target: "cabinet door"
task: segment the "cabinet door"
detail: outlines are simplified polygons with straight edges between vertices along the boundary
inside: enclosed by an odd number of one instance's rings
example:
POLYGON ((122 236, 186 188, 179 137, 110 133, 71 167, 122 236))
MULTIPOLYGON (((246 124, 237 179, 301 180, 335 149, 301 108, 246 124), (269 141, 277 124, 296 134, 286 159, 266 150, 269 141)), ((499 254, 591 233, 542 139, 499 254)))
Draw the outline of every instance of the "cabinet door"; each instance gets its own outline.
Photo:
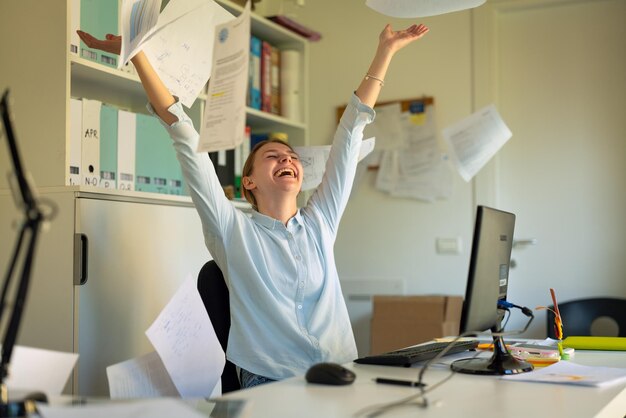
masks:
POLYGON ((73 392, 82 395, 109 395, 105 367, 154 350, 144 333, 189 273, 196 276, 204 263, 211 258, 204 244, 201 225, 194 207, 100 200, 79 197, 76 201, 77 218, 76 231, 87 236, 87 282, 77 287, 76 298, 77 313, 75 327, 79 356, 77 376, 73 392))

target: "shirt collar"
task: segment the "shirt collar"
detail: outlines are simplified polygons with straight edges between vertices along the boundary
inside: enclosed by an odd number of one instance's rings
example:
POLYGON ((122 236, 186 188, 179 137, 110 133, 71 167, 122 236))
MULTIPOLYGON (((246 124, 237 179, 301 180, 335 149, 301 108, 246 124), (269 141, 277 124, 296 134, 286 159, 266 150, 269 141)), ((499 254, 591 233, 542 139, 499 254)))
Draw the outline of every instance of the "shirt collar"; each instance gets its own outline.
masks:
MULTIPOLYGON (((266 215, 262 214, 257 211, 253 211, 251 216, 255 222, 269 229, 286 228, 280 221, 266 215)), ((288 222, 288 224, 295 221, 298 225, 302 225, 303 221, 301 211, 299 208, 296 213, 288 222)))

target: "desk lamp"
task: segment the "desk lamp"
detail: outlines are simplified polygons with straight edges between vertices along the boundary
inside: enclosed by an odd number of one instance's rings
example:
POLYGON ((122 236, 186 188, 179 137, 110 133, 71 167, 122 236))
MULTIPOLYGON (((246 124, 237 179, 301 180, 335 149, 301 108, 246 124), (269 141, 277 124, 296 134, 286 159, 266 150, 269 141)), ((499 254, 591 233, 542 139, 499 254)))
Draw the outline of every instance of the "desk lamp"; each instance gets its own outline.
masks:
POLYGON ((20 227, 12 257, 9 261, 0 299, 0 326, 6 324, 2 341, 0 367, 0 417, 9 417, 24 416, 30 412, 34 412, 34 403, 32 399, 9 402, 6 381, 9 374, 9 364, 18 333, 29 285, 36 244, 41 225, 45 218, 25 176, 20 158, 12 125, 12 119, 9 107, 9 91, 5 90, 0 103, 0 111, 4 128, 4 135, 7 140, 15 177, 10 179, 11 184, 16 186, 18 190, 13 187, 14 199, 24 214, 24 219, 20 227), (14 293, 14 299, 8 323, 4 317, 7 295, 10 292, 14 293), (11 287, 11 280, 13 276, 19 276, 19 281, 15 286, 11 287), (21 269, 17 266, 21 262, 21 269))

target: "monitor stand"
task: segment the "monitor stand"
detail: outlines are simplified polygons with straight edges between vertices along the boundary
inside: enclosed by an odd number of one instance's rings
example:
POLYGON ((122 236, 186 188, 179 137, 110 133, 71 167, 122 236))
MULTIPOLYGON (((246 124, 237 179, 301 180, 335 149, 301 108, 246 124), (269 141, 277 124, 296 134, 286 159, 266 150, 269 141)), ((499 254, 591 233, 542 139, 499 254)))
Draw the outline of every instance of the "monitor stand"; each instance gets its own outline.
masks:
POLYGON ((451 364, 451 369, 456 372, 471 374, 494 375, 504 375, 517 374, 534 370, 532 364, 517 359, 510 354, 506 348, 502 336, 493 336, 493 355, 489 358, 473 358, 457 360, 451 364))

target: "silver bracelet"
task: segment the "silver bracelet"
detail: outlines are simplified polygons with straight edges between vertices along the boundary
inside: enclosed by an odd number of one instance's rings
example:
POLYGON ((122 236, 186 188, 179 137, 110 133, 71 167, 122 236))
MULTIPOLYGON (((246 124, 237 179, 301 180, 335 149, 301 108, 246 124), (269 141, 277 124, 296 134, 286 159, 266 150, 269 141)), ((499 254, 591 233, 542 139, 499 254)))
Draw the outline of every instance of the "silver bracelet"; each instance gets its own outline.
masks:
POLYGON ((384 80, 380 78, 373 76, 369 74, 366 74, 365 79, 366 80, 372 79, 377 81, 379 82, 381 87, 385 86, 384 85, 384 80))

